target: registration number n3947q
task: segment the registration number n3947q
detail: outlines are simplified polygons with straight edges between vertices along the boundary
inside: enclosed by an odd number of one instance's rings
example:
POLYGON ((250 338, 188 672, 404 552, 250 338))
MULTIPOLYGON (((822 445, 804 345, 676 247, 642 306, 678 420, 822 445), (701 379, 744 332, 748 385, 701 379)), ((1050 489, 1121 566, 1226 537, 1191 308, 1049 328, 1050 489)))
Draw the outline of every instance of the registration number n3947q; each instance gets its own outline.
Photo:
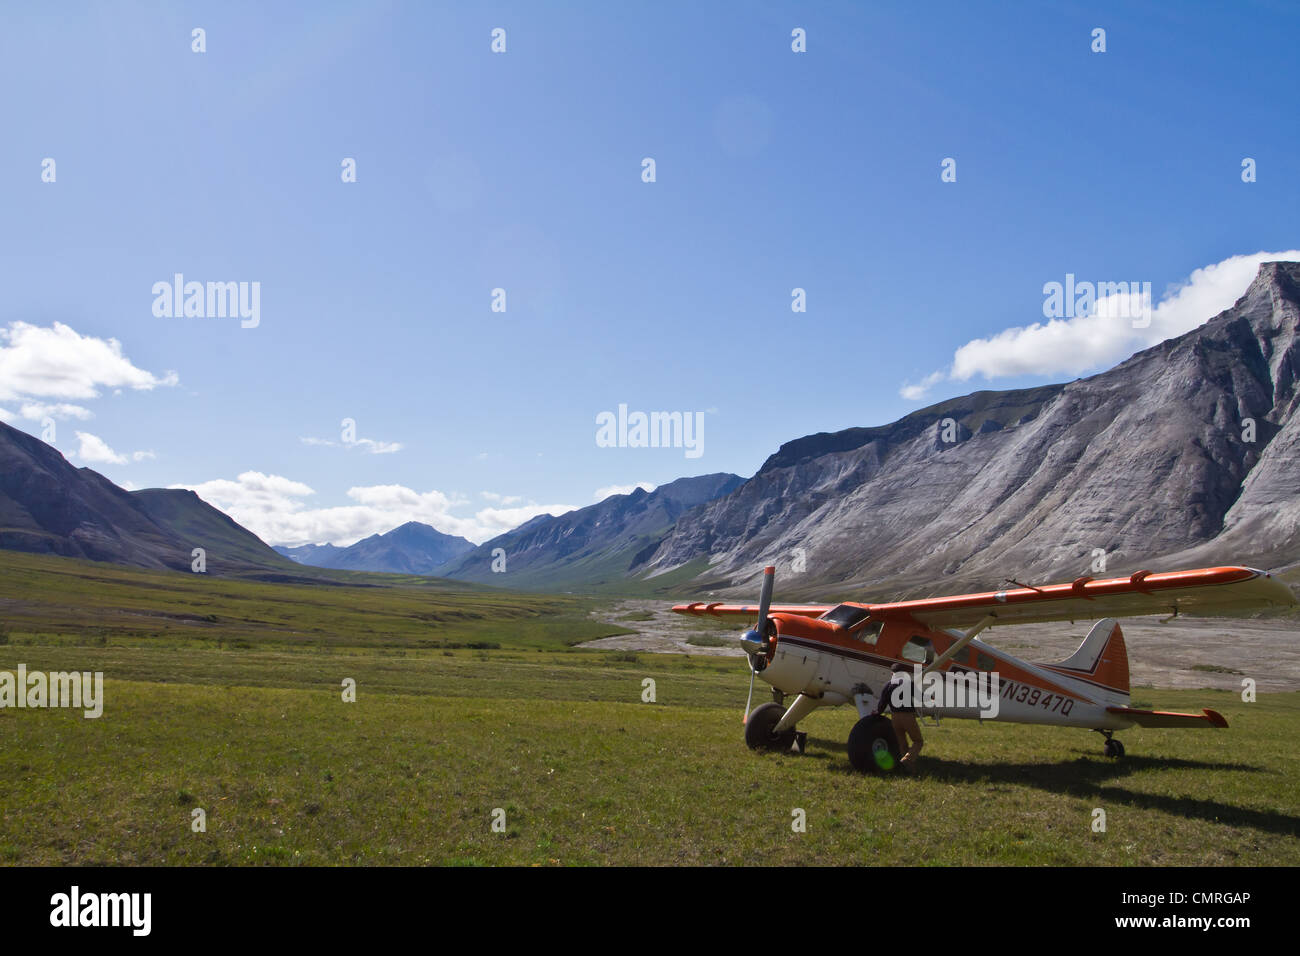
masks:
POLYGON ((1001 679, 1000 697, 1006 700, 1044 708, 1047 712, 1056 712, 1068 716, 1074 703, 1073 699, 1066 696, 1045 691, 1027 684, 1001 679))

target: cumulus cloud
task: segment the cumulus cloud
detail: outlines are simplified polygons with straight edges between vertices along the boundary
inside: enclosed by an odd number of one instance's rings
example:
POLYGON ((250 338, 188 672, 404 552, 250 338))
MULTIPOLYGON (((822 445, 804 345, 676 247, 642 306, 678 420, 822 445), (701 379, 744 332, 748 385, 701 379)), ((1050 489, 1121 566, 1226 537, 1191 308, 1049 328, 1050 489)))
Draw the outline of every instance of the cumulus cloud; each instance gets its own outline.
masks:
POLYGON ((594 500, 598 502, 612 496, 629 494, 636 489, 640 488, 648 492, 653 492, 657 486, 655 484, 643 481, 632 484, 607 486, 597 489, 594 494, 594 500))
POLYGON ((47 328, 16 320, 0 330, 0 400, 38 399, 43 398, 82 400, 98 398, 101 388, 126 388, 145 390, 177 384, 176 372, 168 372, 160 376, 137 367, 124 354, 118 340, 83 336, 68 326, 57 322, 47 328))
POLYGON ((522 501, 522 496, 512 495, 508 496, 486 491, 480 492, 480 494, 484 499, 500 505, 511 505, 516 504, 522 501))
POLYGON ((918 383, 913 384, 905 383, 900 389, 900 395, 904 398, 910 400, 918 400, 924 398, 929 389, 947 377, 945 371, 936 371, 925 377, 918 383))
POLYGON ((64 403, 47 404, 33 401, 23 403, 20 409, 20 413, 23 418, 34 421, 41 421, 48 417, 57 420, 77 419, 86 420, 93 417, 93 412, 79 405, 64 403))
POLYGON ((1231 306, 1245 292, 1262 262, 1300 259, 1300 249, 1235 256, 1196 270, 1185 281, 1167 292, 1154 307, 1143 313, 1142 304, 1132 293, 1102 296, 1083 314, 1008 328, 987 338, 975 339, 956 349, 951 366, 928 375, 918 384, 903 384, 899 395, 910 400, 921 400, 933 386, 944 380, 964 382, 978 375, 987 380, 1018 375, 1077 375, 1107 367, 1142 349, 1190 331, 1231 306), (1135 327, 1134 316, 1150 320, 1146 327, 1135 327))
POLYGON ((328 543, 345 547, 367 536, 388 531, 408 521, 424 522, 447 534, 460 535, 477 544, 520 525, 541 513, 557 514, 573 510, 573 505, 527 505, 482 508, 470 515, 455 513, 466 507, 468 500, 435 490, 422 493, 398 484, 354 487, 346 492, 353 504, 315 508, 308 506, 315 491, 310 486, 281 476, 248 471, 233 479, 218 479, 192 485, 174 485, 190 489, 272 545, 295 546, 308 543, 328 543))
POLYGON ((75 434, 80 446, 74 454, 83 461, 92 464, 114 464, 121 465, 127 462, 127 457, 116 452, 109 445, 96 435, 78 430, 75 434))

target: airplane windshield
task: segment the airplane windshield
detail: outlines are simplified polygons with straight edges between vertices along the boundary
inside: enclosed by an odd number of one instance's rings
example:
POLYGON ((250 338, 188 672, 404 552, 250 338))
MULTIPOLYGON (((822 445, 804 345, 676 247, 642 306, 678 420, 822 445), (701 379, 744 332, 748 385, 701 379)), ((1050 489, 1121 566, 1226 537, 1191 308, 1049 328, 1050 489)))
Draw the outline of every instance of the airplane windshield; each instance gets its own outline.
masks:
POLYGON ((864 620, 869 616, 869 612, 866 608, 849 604, 842 604, 823 614, 820 618, 845 628, 850 628, 864 620))

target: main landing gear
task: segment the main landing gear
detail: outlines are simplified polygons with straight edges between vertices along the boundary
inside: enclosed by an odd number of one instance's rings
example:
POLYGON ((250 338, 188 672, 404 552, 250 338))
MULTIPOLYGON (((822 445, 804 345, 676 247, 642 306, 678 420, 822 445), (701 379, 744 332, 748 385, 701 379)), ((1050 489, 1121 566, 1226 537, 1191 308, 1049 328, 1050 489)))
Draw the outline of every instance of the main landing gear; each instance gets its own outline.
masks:
POLYGON ((1105 738, 1105 743, 1103 748, 1103 752, 1106 757, 1118 759, 1122 758, 1125 754, 1125 750, 1122 743, 1118 740, 1113 738, 1113 731, 1105 730, 1098 730, 1105 738))
POLYGON ((900 754, 897 740, 890 718, 881 715, 863 717, 854 726, 848 738, 847 750, 849 759, 853 767, 860 772, 893 773, 900 764, 900 754))

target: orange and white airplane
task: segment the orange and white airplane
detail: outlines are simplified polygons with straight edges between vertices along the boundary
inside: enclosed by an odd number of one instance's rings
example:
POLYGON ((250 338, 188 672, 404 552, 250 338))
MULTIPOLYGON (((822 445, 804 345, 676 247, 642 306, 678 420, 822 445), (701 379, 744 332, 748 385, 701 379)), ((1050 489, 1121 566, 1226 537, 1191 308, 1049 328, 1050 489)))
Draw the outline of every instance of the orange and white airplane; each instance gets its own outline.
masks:
POLYGON ((1099 580, 1083 576, 1070 583, 882 604, 772 605, 774 568, 767 567, 758 606, 700 602, 674 606, 675 612, 697 615, 736 615, 756 617, 758 623, 739 638, 751 666, 750 698, 745 707, 746 742, 753 749, 802 749, 807 736, 797 731, 797 723, 817 708, 854 703, 860 718, 849 737, 848 758, 858 770, 891 771, 900 754, 889 718, 875 715, 877 697, 899 662, 914 668, 917 714, 1087 728, 1105 736, 1104 754, 1120 758, 1125 751, 1113 732, 1135 726, 1165 728, 1223 728, 1227 720, 1211 709, 1195 715, 1130 708, 1128 658, 1118 617, 1161 614, 1221 615, 1297 603, 1288 585, 1265 572, 1243 567, 1223 567, 1163 573, 1139 571, 1129 576, 1099 580), (994 625, 1099 619, 1069 659, 1055 664, 1029 663, 976 639, 978 634, 994 625), (755 675, 772 686, 774 700, 750 711, 755 675), (797 695, 787 708, 786 695, 797 695))

